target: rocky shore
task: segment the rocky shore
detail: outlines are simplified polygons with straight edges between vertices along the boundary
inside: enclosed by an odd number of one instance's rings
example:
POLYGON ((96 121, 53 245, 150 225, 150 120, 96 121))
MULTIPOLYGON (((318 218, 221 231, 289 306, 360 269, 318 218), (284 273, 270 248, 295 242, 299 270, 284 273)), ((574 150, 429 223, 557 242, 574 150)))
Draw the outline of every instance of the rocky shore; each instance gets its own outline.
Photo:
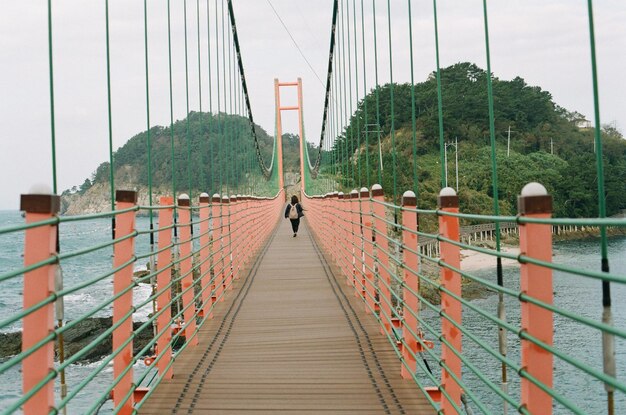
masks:
MULTIPOLYGON (((66 331, 64 335, 65 357, 68 358, 87 347, 93 341, 105 331, 112 326, 112 317, 104 317, 102 318, 89 318, 82 321, 66 331)), ((9 333, 0 333, 0 361, 21 352, 22 342, 22 332, 11 332, 9 333)), ((79 363, 89 363, 97 361, 112 353, 112 336, 108 335, 84 355, 80 358, 79 363)), ((152 327, 150 327, 137 334, 133 342, 133 346, 134 354, 137 355, 153 337, 152 327)), ((136 330, 144 323, 141 322, 133 322, 133 329, 136 330)), ((58 360, 58 345, 55 349, 55 356, 58 360)))

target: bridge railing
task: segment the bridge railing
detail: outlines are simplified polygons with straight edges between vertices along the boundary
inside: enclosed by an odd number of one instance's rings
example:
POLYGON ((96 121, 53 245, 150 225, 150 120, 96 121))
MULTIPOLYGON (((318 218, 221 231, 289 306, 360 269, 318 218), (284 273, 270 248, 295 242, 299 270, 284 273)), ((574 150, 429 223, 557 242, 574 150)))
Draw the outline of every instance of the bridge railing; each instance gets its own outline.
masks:
POLYGON ((385 201, 381 187, 375 184, 372 189, 307 197, 307 219, 314 234, 346 283, 363 302, 366 311, 379 321, 382 335, 388 338, 399 360, 398 370, 403 378, 412 379, 434 407, 449 413, 471 413, 500 414, 508 411, 532 414, 571 413, 603 413, 602 408, 616 408, 618 413, 626 408, 626 385, 611 368, 611 359, 615 359, 615 347, 602 348, 602 343, 618 345, 617 353, 623 355, 626 336, 624 316, 613 317, 602 312, 600 281, 615 284, 621 289, 626 285, 626 276, 553 261, 552 226, 625 226, 624 219, 551 219, 551 198, 540 184, 526 186, 519 198, 519 216, 485 216, 459 213, 457 194, 448 187, 441 192, 436 210, 417 209, 416 195, 407 191, 400 206, 385 201), (515 223, 519 228, 519 253, 473 246, 460 241, 460 219, 499 223, 515 223), (482 262, 493 262, 486 270, 467 270, 461 261, 461 249, 486 255, 482 262), (435 238, 440 246, 440 257, 430 257, 419 250, 421 238, 435 238), (421 215, 437 216, 439 230, 429 234, 418 228, 421 215), (574 299, 573 304, 562 301, 566 296, 580 296, 582 291, 589 299, 574 299), (513 260, 517 265, 500 272, 504 260, 513 260), (607 405, 600 398, 604 392, 613 402, 607 405), (589 311, 580 306, 597 302, 589 311), (569 331, 569 337, 562 334, 563 329, 569 331))
POLYGON ((214 306, 225 298, 274 228, 283 203, 280 192, 275 198, 240 196, 200 195, 198 205, 192 206, 188 195, 181 195, 176 202, 170 197, 161 197, 159 206, 138 206, 135 191, 117 191, 116 211, 84 216, 58 216, 60 200, 58 196, 34 194, 22 196, 25 224, 0 229, 0 236, 24 243, 24 264, 9 270, 1 270, 0 281, 5 302, 11 304, 0 322, 3 340, 12 339, 22 344, 15 354, 0 361, 0 380, 4 390, 0 405, 0 413, 48 414, 70 411, 74 413, 96 413, 106 404, 113 413, 133 413, 151 393, 159 382, 174 375, 172 366, 179 352, 198 345, 198 331, 213 315, 214 306), (88 246, 82 244, 108 228, 103 221, 113 218, 114 222, 113 239, 88 246), (77 241, 58 230, 70 224, 84 224, 80 231, 89 230, 89 239, 77 241), (111 321, 97 330, 90 328, 90 320, 103 316, 111 321), (158 214, 157 229, 140 217, 139 213, 158 214), (69 344, 67 339, 86 337, 80 346, 69 344), (142 273, 134 272, 135 268, 149 261, 142 273), (94 357, 95 349, 102 349, 103 356, 94 357), (73 307, 63 306, 71 298, 73 307), (59 253, 59 246, 71 248, 59 253), (11 294, 10 287, 22 287, 11 294), (76 262, 82 263, 77 272, 76 262))

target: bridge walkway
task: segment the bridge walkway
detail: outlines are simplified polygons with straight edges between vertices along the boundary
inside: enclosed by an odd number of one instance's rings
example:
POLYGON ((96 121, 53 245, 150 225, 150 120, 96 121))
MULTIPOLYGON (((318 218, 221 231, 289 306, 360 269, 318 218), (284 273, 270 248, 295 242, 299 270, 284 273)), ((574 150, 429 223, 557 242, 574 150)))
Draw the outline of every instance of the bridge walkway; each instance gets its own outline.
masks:
POLYGON ((431 414, 434 410, 413 382, 401 379, 399 361, 385 337, 381 335, 375 319, 365 314, 363 304, 348 291, 344 282, 337 280, 304 223, 297 237, 293 238, 288 220, 282 221, 249 271, 236 281, 232 294, 215 309, 214 317, 201 329, 199 345, 182 351, 174 366, 175 378, 161 383, 140 410, 140 414, 241 413, 288 413, 431 414))

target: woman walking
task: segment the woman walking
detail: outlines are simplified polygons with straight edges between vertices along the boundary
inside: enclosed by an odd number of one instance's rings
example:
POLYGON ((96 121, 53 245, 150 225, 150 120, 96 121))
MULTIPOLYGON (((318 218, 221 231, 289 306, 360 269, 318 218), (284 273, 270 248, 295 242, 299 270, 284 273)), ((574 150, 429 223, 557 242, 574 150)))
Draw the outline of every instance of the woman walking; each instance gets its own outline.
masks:
POLYGON ((297 196, 293 195, 291 199, 291 203, 287 205, 285 212, 284 217, 289 219, 291 222, 293 233, 294 231, 293 237, 296 237, 297 235, 301 217, 304 216, 302 207, 298 200, 297 196))

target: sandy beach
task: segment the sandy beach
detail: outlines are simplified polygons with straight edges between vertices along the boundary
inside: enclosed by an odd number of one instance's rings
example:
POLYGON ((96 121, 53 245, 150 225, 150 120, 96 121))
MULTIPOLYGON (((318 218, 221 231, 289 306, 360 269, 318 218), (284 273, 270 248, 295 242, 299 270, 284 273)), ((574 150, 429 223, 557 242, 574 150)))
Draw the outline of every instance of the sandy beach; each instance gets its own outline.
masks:
MULTIPOLYGON (((464 271, 473 271, 492 268, 495 268, 496 261, 496 257, 491 255, 486 254, 467 249, 463 249, 461 252, 461 269, 464 271)), ((507 253, 517 255, 519 254, 519 247, 507 247, 503 246, 500 251, 507 253)), ((502 258, 502 266, 511 266, 519 264, 516 260, 506 258, 502 258)))

